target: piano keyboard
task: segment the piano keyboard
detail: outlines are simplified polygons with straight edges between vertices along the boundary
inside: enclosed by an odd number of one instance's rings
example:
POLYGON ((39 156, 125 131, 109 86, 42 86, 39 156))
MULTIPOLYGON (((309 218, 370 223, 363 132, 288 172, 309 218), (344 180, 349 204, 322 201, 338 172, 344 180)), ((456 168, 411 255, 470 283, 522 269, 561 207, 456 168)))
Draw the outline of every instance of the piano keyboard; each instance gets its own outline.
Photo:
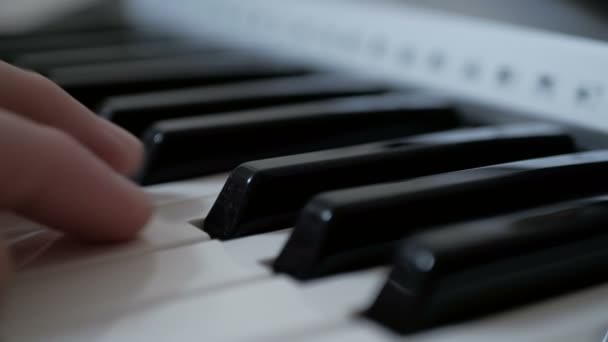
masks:
POLYGON ((608 327, 606 273, 606 241, 608 152, 600 145, 584 145, 585 134, 557 124, 522 118, 499 121, 483 112, 471 112, 451 99, 428 90, 395 88, 376 80, 324 70, 229 47, 121 27, 80 32, 37 33, 0 39, 1 58, 46 75, 100 115, 139 136, 146 146, 145 164, 136 178, 153 199, 157 212, 136 241, 118 245, 85 245, 33 223, 11 216, 2 217, 2 231, 14 253, 19 270, 0 307, 0 341, 306 341, 310 342, 403 341, 421 342, 466 341, 603 341, 608 327))

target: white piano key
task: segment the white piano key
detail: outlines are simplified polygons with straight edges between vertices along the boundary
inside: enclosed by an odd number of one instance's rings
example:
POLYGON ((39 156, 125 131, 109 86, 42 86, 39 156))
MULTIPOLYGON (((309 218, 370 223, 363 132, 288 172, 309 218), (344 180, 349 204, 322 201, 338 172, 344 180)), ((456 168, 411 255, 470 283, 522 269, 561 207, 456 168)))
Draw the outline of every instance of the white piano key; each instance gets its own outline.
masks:
POLYGON ((378 268, 343 274, 302 282, 294 281, 306 300, 326 314, 331 316, 342 317, 352 316, 360 313, 371 304, 386 280, 388 273, 388 268, 378 267, 378 268))
POLYGON ((145 187, 146 191, 151 194, 156 205, 162 205, 176 201, 181 201, 187 199, 201 197, 205 197, 219 194, 228 176, 229 175, 225 173, 220 174, 193 179, 154 185, 145 187))
MULTIPOLYGON (((388 269, 383 267, 326 277, 304 282, 293 280, 294 286, 298 287, 303 298, 323 312, 334 317, 343 317, 352 315, 361 311, 371 304, 387 277, 388 269)), ((244 265, 263 264, 270 269, 269 263, 276 258, 291 233, 291 229, 251 236, 224 242, 224 246, 230 255, 244 265)))
POLYGON ((142 254, 157 250, 209 240, 209 236, 201 230, 188 223, 189 219, 199 217, 207 213, 215 197, 203 197, 177 201, 158 206, 156 214, 137 239, 128 243, 105 245, 96 245, 84 244, 51 231, 44 230, 15 246, 24 262, 20 262, 22 272, 54 271, 72 269, 89 265, 90 263, 142 254))
MULTIPOLYGON (((313 333, 307 334, 295 333, 289 336, 282 336, 278 341, 287 340, 297 342, 331 342, 346 341, 401 342, 509 342, 513 341, 524 342, 557 342, 590 341, 605 342, 608 334, 608 315, 605 309, 608 305, 608 285, 537 304, 484 318, 431 329, 408 335, 398 335, 380 326, 361 317, 351 319, 337 328, 329 329, 320 325, 313 333)), ((326 306, 331 306, 334 301, 329 297, 324 297, 327 302, 326 306)), ((312 297, 304 290, 305 302, 312 297)), ((313 298, 314 306, 319 307, 319 300, 313 298)), ((325 315, 329 313, 324 306, 321 310, 325 315)), ((342 296, 348 293, 347 289, 342 296)))
POLYGON ((252 264, 266 263, 276 258, 283 247, 288 238, 291 233, 291 229, 284 230, 257 235, 250 236, 224 242, 224 245, 228 252, 236 259, 245 264, 252 264))
POLYGON ((209 196, 199 197, 171 202, 160 205, 156 205, 157 208, 156 217, 166 222, 171 222, 184 223, 194 219, 199 219, 207 215, 216 199, 216 195, 211 195, 209 196))
MULTIPOLYGON (((268 272, 261 268, 245 268, 234 262, 218 241, 209 241, 204 243, 156 252, 113 262, 99 263, 92 267, 80 269, 76 272, 68 272, 22 275, 18 277, 9 289, 0 311, 0 330, 7 336, 17 335, 34 331, 42 337, 58 328, 76 327, 75 321, 85 325, 96 322, 104 317, 113 317, 117 314, 130 311, 166 298, 171 298, 195 291, 199 294, 214 290, 219 290, 226 285, 243 285, 252 280, 268 277, 268 272)), ((199 311, 215 312, 214 306, 200 306, 199 311)), ((174 320, 179 320, 180 314, 175 312, 174 320)), ((155 311, 162 311, 161 307, 155 307, 155 311)))
POLYGON ((5 342, 28 340, 91 342, 144 341, 148 342, 161 341, 208 341, 221 342, 244 341, 255 339, 262 341, 270 340, 275 336, 285 335, 289 331, 303 331, 327 321, 325 317, 300 300, 290 283, 280 279, 259 280, 246 286, 231 287, 213 294, 207 294, 194 291, 180 296, 174 296, 132 307, 128 310, 108 312, 105 316, 94 320, 78 317, 69 324, 48 326, 48 330, 34 329, 24 318, 22 328, 9 334, 3 329, 5 342))
MULTIPOLYGON (((160 208, 157 215, 166 220, 184 223, 190 220, 206 216, 220 191, 227 177, 226 173, 212 176, 152 186, 145 189, 151 196, 156 207, 160 208)), ((53 233, 49 234, 44 226, 10 213, 0 213, 0 236, 11 245, 15 241, 21 242, 21 250, 39 249, 40 245, 48 245, 61 236, 53 233), (25 236, 30 236, 30 240, 24 241, 25 236)))
POLYGON ((300 334, 294 333, 293 336, 283 336, 279 339, 263 342, 281 342, 285 341, 296 342, 397 342, 400 337, 370 322, 360 319, 353 319, 346 322, 327 328, 319 327, 319 329, 308 334, 300 334))

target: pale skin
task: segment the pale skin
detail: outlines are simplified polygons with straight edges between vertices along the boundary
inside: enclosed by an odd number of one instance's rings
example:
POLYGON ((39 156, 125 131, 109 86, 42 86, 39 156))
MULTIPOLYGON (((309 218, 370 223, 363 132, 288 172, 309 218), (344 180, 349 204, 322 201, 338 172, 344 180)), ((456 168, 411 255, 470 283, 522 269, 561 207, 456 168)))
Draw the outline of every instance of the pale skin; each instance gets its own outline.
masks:
MULTIPOLYGON (((0 211, 12 212, 83 240, 106 242, 123 241, 133 238, 149 219, 153 207, 145 193, 126 177, 136 171, 142 159, 142 147, 140 142, 124 130, 98 117, 54 84, 40 75, 22 70, 0 61, 0 157, 2 161, 0 169, 0 211)), ((13 272, 9 249, 0 241, 0 285, 5 285, 13 272)))

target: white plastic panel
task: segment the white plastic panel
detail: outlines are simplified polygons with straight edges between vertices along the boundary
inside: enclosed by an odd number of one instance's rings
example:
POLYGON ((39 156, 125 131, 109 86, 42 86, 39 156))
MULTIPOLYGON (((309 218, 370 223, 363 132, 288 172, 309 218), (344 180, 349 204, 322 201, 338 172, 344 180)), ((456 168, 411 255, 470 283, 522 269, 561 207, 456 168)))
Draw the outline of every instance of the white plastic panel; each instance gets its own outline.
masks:
POLYGON ((405 85, 413 84, 437 89, 462 98, 533 114, 608 132, 608 44, 596 41, 499 23, 417 9, 397 2, 338 0, 311 0, 307 1, 285 0, 183 0, 178 6, 161 0, 130 0, 128 8, 133 18, 154 27, 168 28, 195 37, 205 36, 307 61, 337 69, 345 69, 386 79, 405 85))

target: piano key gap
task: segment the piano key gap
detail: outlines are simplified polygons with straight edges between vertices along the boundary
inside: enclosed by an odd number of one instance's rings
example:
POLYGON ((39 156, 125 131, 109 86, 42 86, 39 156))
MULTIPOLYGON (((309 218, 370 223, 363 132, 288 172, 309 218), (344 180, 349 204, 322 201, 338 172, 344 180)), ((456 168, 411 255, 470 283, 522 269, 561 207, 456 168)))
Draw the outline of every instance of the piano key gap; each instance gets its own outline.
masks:
POLYGON ((414 145, 406 139, 402 139, 404 140, 396 140, 389 142, 384 145, 385 148, 394 149, 392 148, 397 148, 414 145))
POLYGON ((197 219, 193 219, 189 221, 188 222, 188 223, 201 230, 203 230, 204 222, 204 218, 195 218, 197 219))
POLYGON ((272 257, 272 258, 263 259, 259 261, 259 264, 265 267, 270 269, 271 271, 273 268, 273 266, 276 259, 276 257, 272 257))

